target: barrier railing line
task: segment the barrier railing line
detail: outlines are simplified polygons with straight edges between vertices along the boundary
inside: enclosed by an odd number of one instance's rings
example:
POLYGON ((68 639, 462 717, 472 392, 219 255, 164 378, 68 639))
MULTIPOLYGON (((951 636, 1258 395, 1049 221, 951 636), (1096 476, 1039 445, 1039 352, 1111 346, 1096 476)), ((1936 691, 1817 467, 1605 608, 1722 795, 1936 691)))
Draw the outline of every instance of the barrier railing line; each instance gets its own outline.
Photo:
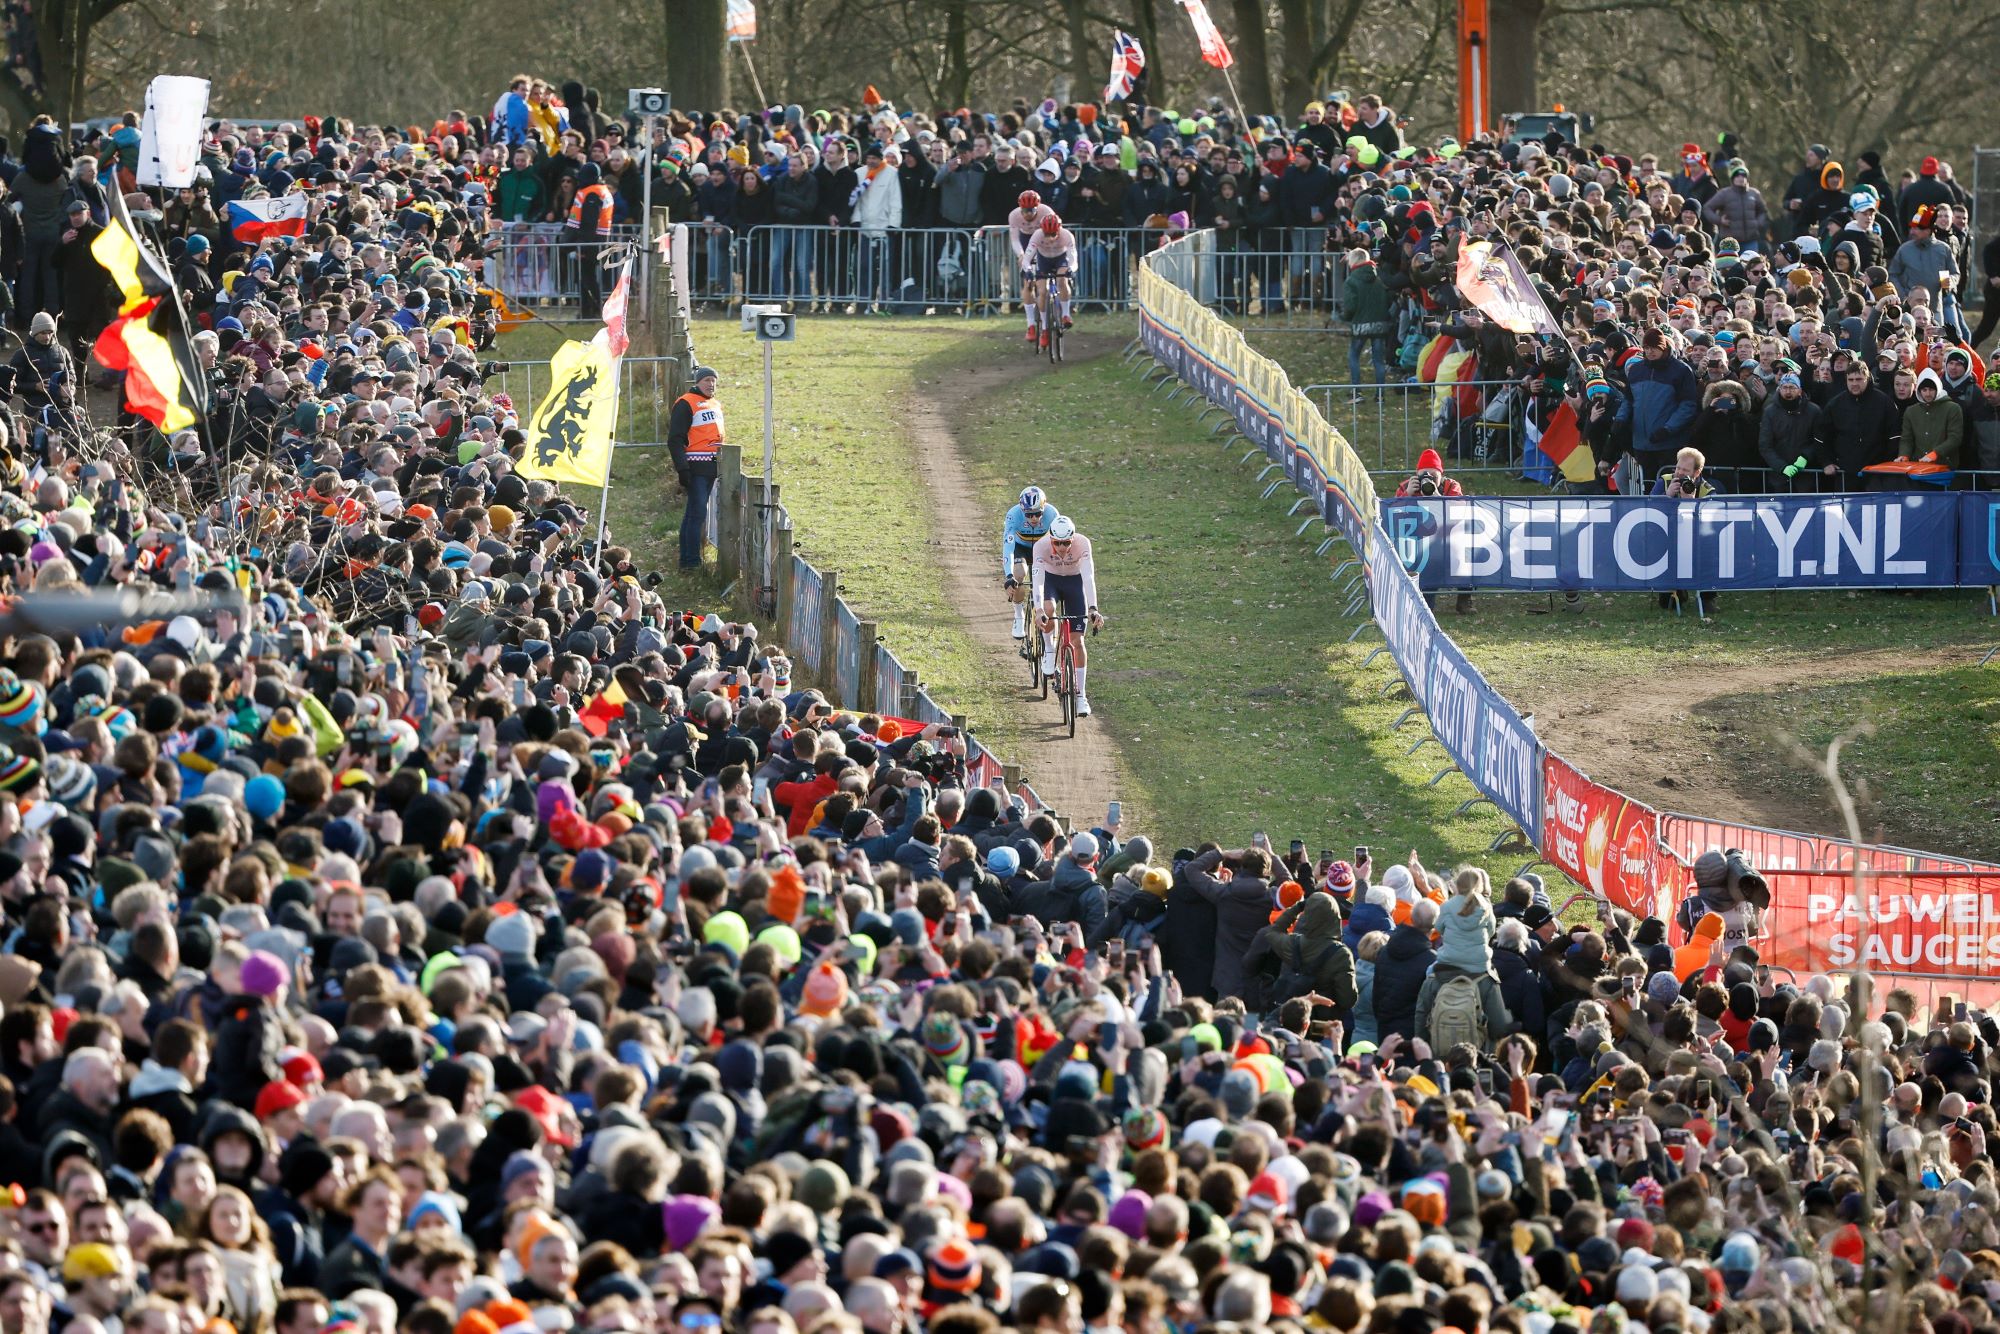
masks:
MULTIPOLYGON (((1543 745, 1510 703, 1491 689, 1433 617, 1418 586, 1395 553, 1362 459, 1273 362, 1250 349, 1241 331, 1206 309, 1181 283, 1191 280, 1208 234, 1195 233, 1148 256, 1139 273, 1139 345, 1162 369, 1236 422, 1235 438, 1255 446, 1245 460, 1261 451, 1319 506, 1322 520, 1351 548, 1352 560, 1336 567, 1336 576, 1355 564, 1361 568, 1362 596, 1349 612, 1365 606, 1414 701, 1403 717, 1422 712, 1453 764, 1432 778, 1432 784, 1457 771, 1475 784, 1481 795, 1460 805, 1459 814, 1484 800, 1503 812, 1552 866, 1587 870, 1582 886, 1603 898, 1611 829, 1592 814, 1581 818, 1550 787, 1551 760, 1587 784, 1588 777, 1543 745), (1599 873, 1590 884, 1587 864, 1594 856, 1599 873), (1573 847, 1562 841, 1580 830, 1583 839, 1573 847)), ((1645 912, 1671 907, 1693 888, 1688 861, 1667 839, 1675 820, 1593 782, 1612 799, 1643 811, 1616 854, 1619 875, 1631 867, 1624 898, 1645 912)), ((1822 841, 1811 835, 1773 832, 1817 847, 1822 841)), ((1964 859, 1903 853, 1956 864, 1964 859)), ((1742 829, 1716 820, 1716 831, 1742 829)))
POLYGON ((794 530, 779 487, 773 485, 767 552, 761 476, 742 471, 742 446, 724 443, 719 454, 713 533, 721 578, 726 588, 750 581, 751 595, 737 599, 768 620, 793 656, 793 660, 837 708, 850 712, 957 726, 966 743, 966 781, 969 789, 1002 783, 1032 811, 1046 811, 1067 827, 1067 816, 1049 806, 1022 777, 1017 765, 1005 763, 970 733, 969 720, 940 704, 880 638, 878 623, 840 596, 838 571, 822 570, 794 549, 794 530), (763 583, 767 563, 772 583, 763 583))

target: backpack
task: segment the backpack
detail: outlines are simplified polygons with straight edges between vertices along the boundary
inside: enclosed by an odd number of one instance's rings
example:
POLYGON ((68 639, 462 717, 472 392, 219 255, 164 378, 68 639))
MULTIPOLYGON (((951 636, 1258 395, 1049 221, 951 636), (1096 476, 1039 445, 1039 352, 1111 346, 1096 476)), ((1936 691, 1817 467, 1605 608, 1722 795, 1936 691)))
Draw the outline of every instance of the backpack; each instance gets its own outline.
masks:
POLYGON ((1468 1043, 1482 1050, 1486 1047, 1488 1036, 1484 1005, 1480 992, 1480 979, 1462 974, 1451 978, 1441 986, 1433 1004, 1428 1037, 1433 1053, 1442 1057, 1458 1044, 1468 1043))

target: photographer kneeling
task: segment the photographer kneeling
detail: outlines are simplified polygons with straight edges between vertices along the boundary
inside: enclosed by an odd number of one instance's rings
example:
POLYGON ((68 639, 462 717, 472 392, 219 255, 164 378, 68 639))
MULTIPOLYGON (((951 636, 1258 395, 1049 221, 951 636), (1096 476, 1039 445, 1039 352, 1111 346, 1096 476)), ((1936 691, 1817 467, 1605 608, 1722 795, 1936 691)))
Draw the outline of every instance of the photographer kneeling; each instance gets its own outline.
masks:
MULTIPOLYGON (((1395 498, 1416 497, 1459 497, 1465 494, 1458 482, 1445 476, 1441 456, 1435 449, 1426 448, 1419 456, 1415 473, 1397 486, 1395 498)), ((1471 595, 1462 591, 1456 597, 1456 609, 1459 614, 1469 614, 1471 610, 1471 595)), ((1435 613, 1437 605, 1436 595, 1426 595, 1426 601, 1435 613)))
MULTIPOLYGON (((1706 459, 1700 450, 1685 446, 1677 452, 1675 466, 1659 473, 1650 495, 1686 501, 1698 500, 1722 493, 1705 473, 1706 459)), ((1675 599, 1688 596, 1687 590, 1676 590, 1658 595, 1660 609, 1671 609, 1675 599)), ((1709 591, 1701 595, 1711 611, 1719 606, 1719 595, 1709 591)))

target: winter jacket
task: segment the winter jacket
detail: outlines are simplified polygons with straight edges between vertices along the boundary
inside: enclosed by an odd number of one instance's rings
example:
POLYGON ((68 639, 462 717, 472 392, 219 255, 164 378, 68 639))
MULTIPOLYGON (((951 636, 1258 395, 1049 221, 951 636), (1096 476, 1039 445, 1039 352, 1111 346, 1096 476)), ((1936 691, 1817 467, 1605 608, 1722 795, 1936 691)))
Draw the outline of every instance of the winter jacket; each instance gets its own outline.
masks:
POLYGON ((1702 208, 1702 216, 1715 230, 1718 237, 1732 238, 1744 245, 1762 244, 1766 239, 1770 228, 1770 217, 1761 193, 1746 185, 1732 184, 1715 193, 1702 208))
MULTIPOLYGON (((1824 417, 1822 409, 1802 393, 1796 400, 1787 400, 1781 395, 1774 395, 1767 403, 1759 419, 1758 450, 1763 466, 1779 473, 1803 459, 1800 472, 1817 472, 1830 460, 1823 441, 1824 417)), ((1774 487, 1782 482, 1782 477, 1772 477, 1767 481, 1774 487)))
POLYGON ((1895 200, 1896 218, 1905 233, 1918 208, 1924 205, 1936 207, 1957 202, 1950 187, 1935 176, 1922 176, 1899 193, 1895 200))
POLYGON ((1168 192, 1156 169, 1142 163, 1138 176, 1124 192, 1122 197, 1120 225, 1127 228, 1145 227, 1149 219, 1164 215, 1169 209, 1168 192))
POLYGON ((1325 224, 1335 188, 1332 173, 1322 165, 1315 164, 1309 168, 1294 167, 1286 172, 1278 184, 1278 200, 1284 225, 1297 228, 1310 228, 1325 224))
POLYGON ((1376 963, 1372 960, 1356 960, 1356 1000, 1353 1010, 1353 1021, 1349 1028, 1350 1043, 1365 1042, 1380 1044, 1380 1031, 1375 1006, 1376 963))
POLYGON ((1393 331, 1393 325, 1389 293, 1383 285, 1376 264, 1367 263, 1350 270, 1342 290, 1340 313, 1356 335, 1385 335, 1393 331))
POLYGON ((1374 1008, 1378 1026, 1378 1042, 1392 1035, 1419 1037, 1416 1027, 1416 1008, 1426 978, 1436 957, 1427 932, 1405 924, 1396 928, 1375 962, 1374 1008))
POLYGON ((1358 950, 1360 942, 1366 935, 1376 932, 1387 934, 1395 931, 1396 923, 1388 910, 1366 900, 1357 888, 1352 910, 1343 932, 1343 940, 1351 950, 1358 950))
POLYGON ((1862 480, 1862 470, 1872 464, 1890 461, 1894 458, 1900 425, 1890 397, 1870 385, 1860 397, 1844 390, 1834 395, 1825 405, 1825 432, 1829 453, 1850 481, 1857 484, 1862 480))
POLYGON ((1982 393, 1977 400, 1964 409, 1967 426, 1965 438, 1966 449, 1963 461, 1968 468, 1987 471, 2000 470, 2000 410, 1982 393))
POLYGON ((1258 935, 1245 964, 1255 972, 1266 955, 1276 962, 1275 980, 1265 991, 1263 1002, 1267 1008, 1313 992, 1330 999, 1343 1020, 1352 1011, 1358 995, 1353 955, 1341 940, 1339 910, 1330 895, 1316 892, 1307 895, 1258 935))
POLYGON ((1033 916, 1044 923, 1075 922, 1083 928, 1087 945, 1093 947, 1104 939, 1109 911, 1109 898, 1090 871, 1067 855, 1058 860, 1051 879, 1015 896, 1015 907, 1018 915, 1033 916))
POLYGON ((1903 411, 1902 419, 1902 439, 1899 449, 1903 457, 1922 460, 1934 455, 1937 462, 1956 469, 1964 430, 1964 415, 1960 404, 1945 394, 1941 380, 1935 371, 1927 368, 1918 375, 1918 400, 1903 411), (1927 383, 1936 389, 1936 397, 1927 404, 1922 400, 1921 389, 1927 383))
POLYGON ((1652 362, 1642 356, 1629 362, 1626 368, 1627 387, 1632 400, 1632 448, 1639 453, 1672 452, 1687 445, 1692 438, 1700 395, 1693 372, 1685 362, 1670 354, 1652 362))
POLYGON ((1259 931, 1268 925, 1273 904, 1272 888, 1263 878, 1239 874, 1226 880, 1215 874, 1222 865, 1221 851, 1210 851, 1189 864, 1187 880, 1198 894, 1216 906, 1217 919, 1214 941, 1215 955, 1210 984, 1217 996, 1242 996, 1246 978, 1245 959, 1259 931))
POLYGON ((1901 295, 1907 298, 1914 289, 1921 287, 1929 291, 1934 309, 1940 304, 1943 276, 1958 276, 1958 266, 1949 246, 1934 238, 1923 240, 1907 240, 1898 248, 1889 266, 1889 278, 1901 295))
POLYGON ((774 220, 779 224, 798 226, 810 225, 821 221, 820 195, 819 184, 810 172, 794 175, 788 171, 770 183, 773 199, 774 220))
POLYGON ((1216 963, 1218 910, 1213 903, 1197 891, 1192 882, 1193 861, 1176 865, 1174 881, 1168 896, 1165 929, 1160 938, 1163 966, 1176 977, 1186 995, 1212 997, 1211 983, 1216 963))
POLYGON ((861 177, 858 186, 859 194, 853 209, 853 221, 867 236, 876 237, 904 225, 904 197, 898 172, 884 166, 873 178, 861 177))
POLYGON ((181 1071, 163 1068, 148 1057, 128 1087, 126 1109, 146 1109, 164 1117, 177 1143, 194 1143, 197 1108, 192 1088, 181 1071))
POLYGON ((1493 936, 1497 928, 1497 921, 1490 903, 1483 896, 1455 894, 1443 904, 1439 920, 1441 943, 1437 956, 1439 965, 1452 967, 1471 974, 1483 973, 1491 967, 1493 936))
MULTIPOLYGON (((1431 1023, 1437 997, 1446 982, 1462 976, 1473 976, 1476 980, 1480 1001, 1484 1010, 1488 1039, 1492 1040, 1515 1030, 1515 1020, 1505 1005, 1499 981, 1491 972, 1472 973, 1440 962, 1424 981, 1418 997, 1414 1018, 1414 1034, 1429 1042, 1431 1023)), ((1437 1052, 1441 1059, 1446 1053, 1437 1052)))
POLYGON ((1726 379, 1712 383, 1703 392, 1701 413, 1697 419, 1692 445, 1703 452, 1708 468, 1753 467, 1757 465, 1757 423, 1747 390, 1738 381, 1726 379), (1725 401, 1734 405, 1726 409, 1720 405, 1725 401))
POLYGON ((1519 1031, 1543 1044, 1546 1034, 1546 1013, 1541 976, 1531 960, 1523 952, 1502 948, 1494 952, 1494 970, 1500 985, 1501 998, 1519 1031))
POLYGON ((945 226, 962 227, 979 226, 982 217, 981 196, 986 174, 984 169, 976 164, 964 167, 948 164, 938 170, 935 180, 938 197, 937 205, 939 219, 945 226))
POLYGON ((278 1018, 263 998, 249 995, 232 996, 215 1031, 208 1087, 211 1094, 243 1108, 252 1108, 265 1085, 284 1076, 280 1058, 285 1038, 278 1018))
POLYGON ((497 184, 496 206, 500 221, 515 222, 535 221, 544 211, 546 190, 539 170, 534 165, 523 168, 510 168, 500 174, 497 184))

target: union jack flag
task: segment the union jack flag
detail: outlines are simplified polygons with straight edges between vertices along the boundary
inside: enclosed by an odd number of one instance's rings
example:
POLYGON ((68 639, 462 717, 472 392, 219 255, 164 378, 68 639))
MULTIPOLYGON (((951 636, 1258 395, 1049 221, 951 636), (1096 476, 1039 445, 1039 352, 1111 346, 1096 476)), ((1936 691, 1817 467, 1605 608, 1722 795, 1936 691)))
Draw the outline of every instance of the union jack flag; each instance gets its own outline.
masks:
POLYGON ((1108 103, 1129 97, 1139 76, 1143 73, 1145 66, 1145 54, 1138 40, 1120 29, 1115 32, 1110 78, 1106 87, 1103 100, 1108 103))

